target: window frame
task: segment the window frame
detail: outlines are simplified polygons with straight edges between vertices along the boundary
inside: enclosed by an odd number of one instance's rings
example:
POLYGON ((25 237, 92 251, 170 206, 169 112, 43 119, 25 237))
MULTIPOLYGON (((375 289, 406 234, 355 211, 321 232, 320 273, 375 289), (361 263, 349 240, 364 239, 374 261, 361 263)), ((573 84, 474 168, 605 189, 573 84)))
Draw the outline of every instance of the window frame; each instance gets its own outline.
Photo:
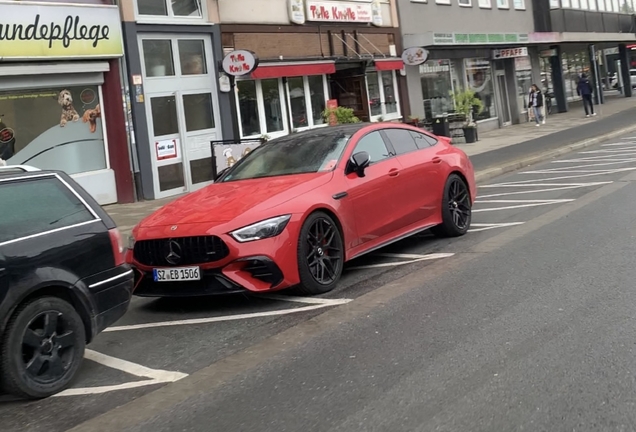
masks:
POLYGON ((526 10, 526 5, 525 0, 512 0, 514 10, 526 10))
POLYGON ((42 231, 32 234, 5 241, 0 241, 0 247, 11 244, 32 239, 78 227, 102 221, 101 217, 97 214, 91 205, 65 180, 58 173, 47 173, 43 174, 36 174, 20 176, 19 177, 13 176, 0 178, 0 188, 4 184, 27 182, 31 181, 36 182, 40 179, 52 178, 61 183, 61 187, 68 189, 71 193, 85 208, 92 217, 91 220, 42 231))
POLYGON ((197 0, 201 11, 201 16, 197 17, 181 16, 174 15, 171 3, 171 0, 154 0, 157 1, 163 1, 166 6, 166 9, 169 15, 151 15, 141 14, 139 11, 139 5, 138 0, 133 0, 134 6, 134 12, 136 23, 159 23, 178 22, 182 24, 199 25, 207 25, 209 22, 208 18, 207 1, 205 0, 197 0))
POLYGON ((267 135, 270 139, 288 135, 290 130, 289 115, 287 112, 287 105, 283 103, 286 99, 285 88, 282 78, 277 78, 278 82, 278 86, 281 105, 281 113, 283 120, 283 131, 268 132, 266 119, 264 98, 262 88, 262 80, 243 79, 237 81, 251 81, 255 82, 255 89, 257 104, 257 109, 260 128, 260 134, 244 135, 242 124, 242 118, 240 110, 240 101, 239 97, 238 86, 235 87, 236 113, 239 125, 239 131, 242 139, 252 139, 261 137, 267 135))
POLYGON ((509 10, 510 8, 510 0, 496 0, 496 3, 497 9, 505 10, 509 10))
POLYGON ((369 72, 376 72, 377 74, 381 105, 381 114, 377 115, 372 115, 371 112, 370 105, 368 105, 369 115, 370 122, 377 122, 380 117, 383 121, 396 120, 402 118, 399 92, 395 70, 389 71, 369 70, 365 75, 365 83, 367 95, 367 100, 369 93, 369 72), (390 73, 392 76, 392 81, 397 111, 394 113, 387 114, 386 109, 386 97, 384 91, 384 85, 382 79, 383 73, 390 73))
POLYGON ((492 1, 490 0, 478 0, 478 5, 480 9, 492 9, 492 1))
POLYGON ((472 5, 472 0, 457 0, 458 4, 459 7, 470 8, 472 8, 473 4, 472 5), (468 3, 463 4, 462 1, 466 2, 468 3))
MULTIPOLYGON (((301 77, 289 77, 284 80, 285 92, 287 106, 289 109, 287 115, 288 119, 288 128, 293 132, 300 132, 321 127, 325 127, 328 126, 328 122, 318 125, 314 125, 314 117, 313 108, 311 105, 311 90, 309 84, 309 76, 303 76, 301 77), (291 98, 288 78, 303 78, 303 86, 305 105, 307 111, 308 125, 294 129, 293 120, 293 113, 291 109, 291 98)), ((325 105, 329 99, 329 88, 326 75, 321 74, 323 85, 323 90, 325 105)), ((315 77, 319 75, 311 75, 315 77)))

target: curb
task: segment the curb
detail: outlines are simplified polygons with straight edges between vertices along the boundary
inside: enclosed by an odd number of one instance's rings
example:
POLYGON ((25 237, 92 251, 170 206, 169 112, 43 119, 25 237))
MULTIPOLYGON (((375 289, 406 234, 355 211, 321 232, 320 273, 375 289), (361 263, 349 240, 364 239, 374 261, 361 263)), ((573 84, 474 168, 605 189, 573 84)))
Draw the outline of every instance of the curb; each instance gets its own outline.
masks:
POLYGON ((636 125, 624 128, 592 138, 571 144, 546 152, 534 154, 512 162, 508 162, 501 165, 485 169, 475 173, 475 178, 477 184, 482 183, 491 179, 523 168, 527 166, 539 163, 551 159, 579 150, 583 149, 631 132, 636 131, 636 125))

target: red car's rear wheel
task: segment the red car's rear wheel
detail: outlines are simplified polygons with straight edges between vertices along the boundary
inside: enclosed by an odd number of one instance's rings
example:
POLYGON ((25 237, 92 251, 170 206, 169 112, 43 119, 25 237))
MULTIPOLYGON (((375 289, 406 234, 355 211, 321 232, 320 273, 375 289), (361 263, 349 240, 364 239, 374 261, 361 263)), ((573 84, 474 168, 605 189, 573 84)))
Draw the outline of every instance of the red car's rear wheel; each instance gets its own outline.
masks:
POLYGON ((300 232, 298 248, 298 260, 300 283, 298 290, 305 294, 312 295, 325 293, 334 289, 341 276, 344 262, 344 248, 341 234, 335 221, 327 214, 323 212, 314 212, 305 221, 300 232))
POLYGON ((470 226, 472 214, 470 193, 468 187, 462 178, 456 174, 451 174, 448 178, 444 189, 442 201, 442 224, 435 226, 432 230, 433 234, 440 237, 455 237, 463 235, 467 232, 470 226))

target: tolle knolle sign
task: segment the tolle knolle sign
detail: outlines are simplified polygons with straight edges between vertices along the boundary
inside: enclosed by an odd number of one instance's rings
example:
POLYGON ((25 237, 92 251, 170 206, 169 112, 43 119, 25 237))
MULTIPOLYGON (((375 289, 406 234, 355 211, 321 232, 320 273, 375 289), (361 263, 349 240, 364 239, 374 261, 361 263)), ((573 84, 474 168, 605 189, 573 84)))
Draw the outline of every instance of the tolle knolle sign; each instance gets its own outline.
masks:
POLYGON ((25 3, 0 1, 0 60, 56 59, 75 58, 112 58, 124 55, 120 16, 117 6, 104 6, 59 4, 25 3))
POLYGON ((258 67, 259 60, 254 52, 247 50, 234 50, 227 54, 222 61, 223 70, 228 74, 232 76, 242 76, 250 73, 258 67))
POLYGON ((371 2, 366 3, 360 2, 324 1, 320 1, 306 0, 307 21, 334 22, 348 22, 371 23, 374 21, 374 13, 371 2))

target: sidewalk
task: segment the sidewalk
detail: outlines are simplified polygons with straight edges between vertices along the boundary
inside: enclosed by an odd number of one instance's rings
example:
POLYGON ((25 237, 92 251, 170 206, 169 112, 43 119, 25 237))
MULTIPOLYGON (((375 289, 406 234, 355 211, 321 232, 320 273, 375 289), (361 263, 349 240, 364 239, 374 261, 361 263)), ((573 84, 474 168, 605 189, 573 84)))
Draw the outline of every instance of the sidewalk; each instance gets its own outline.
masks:
MULTIPOLYGON (((549 148, 555 148, 603 134, 610 130, 616 130, 635 123, 636 117, 625 111, 636 108, 636 98, 626 98, 618 96, 606 96, 606 104, 594 106, 597 116, 586 118, 581 102, 570 103, 568 113, 554 113, 546 118, 546 124, 536 128, 534 121, 479 134, 479 141, 472 144, 455 144, 470 156, 477 172, 503 162, 549 148), (609 120, 603 123, 596 123, 602 120, 609 120)), ((145 217, 177 197, 126 204, 117 204, 103 207, 116 222, 123 235, 127 237, 134 226, 145 217)))

